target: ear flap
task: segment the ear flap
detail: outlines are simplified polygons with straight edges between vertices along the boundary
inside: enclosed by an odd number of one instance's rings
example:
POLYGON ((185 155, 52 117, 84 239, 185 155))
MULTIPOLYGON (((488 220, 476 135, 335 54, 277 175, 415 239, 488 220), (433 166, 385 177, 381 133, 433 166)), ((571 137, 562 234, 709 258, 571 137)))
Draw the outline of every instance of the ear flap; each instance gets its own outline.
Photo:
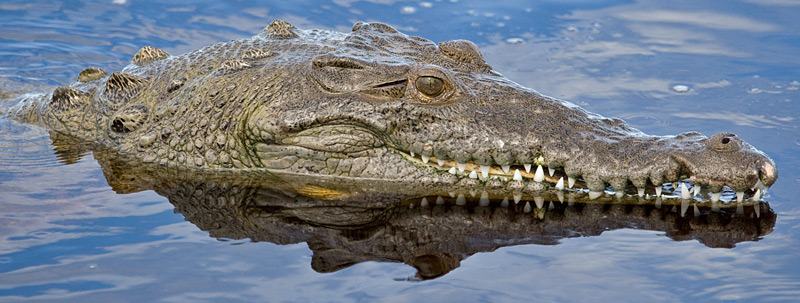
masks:
POLYGON ((452 40, 438 43, 439 49, 446 55, 458 61, 474 65, 483 69, 491 70, 490 66, 486 64, 483 57, 478 48, 473 42, 466 40, 452 40))

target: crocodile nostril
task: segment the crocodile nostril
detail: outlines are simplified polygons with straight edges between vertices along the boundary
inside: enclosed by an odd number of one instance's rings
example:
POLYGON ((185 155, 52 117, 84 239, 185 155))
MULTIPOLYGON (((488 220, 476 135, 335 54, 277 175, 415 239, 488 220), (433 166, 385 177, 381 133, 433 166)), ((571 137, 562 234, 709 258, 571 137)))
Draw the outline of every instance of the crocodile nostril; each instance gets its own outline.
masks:
POLYGON ((728 144, 730 142, 730 138, 724 137, 726 138, 724 138, 721 140, 722 144, 728 144))

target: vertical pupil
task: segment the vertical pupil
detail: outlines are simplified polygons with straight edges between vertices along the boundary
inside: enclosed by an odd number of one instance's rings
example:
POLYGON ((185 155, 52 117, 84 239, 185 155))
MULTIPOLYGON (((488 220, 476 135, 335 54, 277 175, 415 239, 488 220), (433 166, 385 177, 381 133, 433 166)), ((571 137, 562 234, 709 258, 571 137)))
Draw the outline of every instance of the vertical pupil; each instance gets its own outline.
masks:
POLYGON ((424 94, 428 96, 433 97, 438 96, 442 92, 444 88, 444 84, 442 80, 438 78, 430 76, 424 76, 418 78, 416 82, 417 89, 424 94))

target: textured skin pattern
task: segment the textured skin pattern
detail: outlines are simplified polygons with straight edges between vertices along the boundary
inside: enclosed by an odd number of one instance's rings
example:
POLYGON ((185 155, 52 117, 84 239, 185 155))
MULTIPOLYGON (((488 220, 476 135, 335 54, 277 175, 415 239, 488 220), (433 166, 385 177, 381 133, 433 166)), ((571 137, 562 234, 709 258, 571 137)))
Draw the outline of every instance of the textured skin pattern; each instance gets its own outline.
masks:
POLYGON ((693 131, 675 136, 650 136, 628 126, 625 122, 589 113, 569 102, 553 99, 521 86, 493 71, 472 42, 459 40, 438 43, 406 35, 383 23, 357 23, 351 33, 298 29, 283 21, 275 21, 255 37, 216 44, 176 57, 151 47, 144 47, 125 70, 109 74, 94 67, 82 72, 76 85, 57 89, 52 95, 27 99, 11 111, 12 116, 113 148, 121 153, 163 166, 247 172, 262 171, 445 184, 486 182, 510 190, 526 187, 543 188, 579 178, 577 184, 598 193, 610 186, 618 192, 644 190, 651 194, 664 183, 686 178, 717 193, 725 186, 741 192, 772 185, 778 177, 773 160, 732 134, 721 133, 709 138, 693 131), (544 178, 537 178, 543 168, 555 171, 544 178))

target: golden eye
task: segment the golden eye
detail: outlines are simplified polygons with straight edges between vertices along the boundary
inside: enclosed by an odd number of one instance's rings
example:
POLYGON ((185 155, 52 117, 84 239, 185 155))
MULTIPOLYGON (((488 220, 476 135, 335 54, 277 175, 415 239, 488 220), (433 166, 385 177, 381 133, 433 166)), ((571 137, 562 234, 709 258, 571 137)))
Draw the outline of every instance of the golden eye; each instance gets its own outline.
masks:
POLYGON ((416 79, 415 85, 418 91, 419 91, 424 95, 431 98, 435 98, 442 94, 445 90, 445 86, 444 81, 440 78, 432 76, 421 76, 416 79))

